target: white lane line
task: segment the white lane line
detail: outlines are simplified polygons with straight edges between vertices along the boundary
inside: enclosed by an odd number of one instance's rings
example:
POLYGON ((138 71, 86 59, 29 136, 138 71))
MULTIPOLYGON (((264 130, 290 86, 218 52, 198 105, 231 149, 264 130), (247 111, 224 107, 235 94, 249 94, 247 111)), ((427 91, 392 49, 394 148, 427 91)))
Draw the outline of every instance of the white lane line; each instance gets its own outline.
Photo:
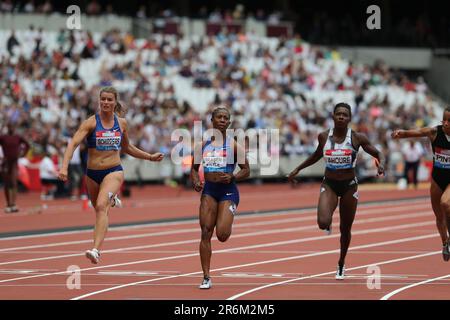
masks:
MULTIPOLYGON (((323 273, 316 274, 309 276, 296 278, 270 284, 251 289, 241 293, 237 294, 226 299, 227 300, 235 300, 245 295, 268 288, 272 287, 286 284, 292 282, 314 278, 320 277, 328 275, 332 275, 336 273, 336 271, 332 271, 323 273)), ((436 250, 435 252, 431 252, 424 254, 416 255, 408 257, 401 258, 384 261, 368 264, 346 269, 346 271, 356 270, 366 268, 370 266, 377 266, 394 263, 400 262, 408 260, 420 258, 438 254, 442 252, 436 250)), ((427 238, 431 238, 437 236, 434 234, 432 235, 418 237, 416 238, 421 238, 416 240, 419 240, 427 238)), ((354 250, 359 248, 355 247, 348 250, 354 250)), ((334 250, 337 252, 339 250, 334 250)))
MULTIPOLYGON (((197 217, 189 220, 166 222, 160 222, 128 226, 110 227, 109 231, 125 230, 152 227, 168 226, 195 223, 197 222, 197 217)), ((422 205, 426 205, 431 208, 428 202, 424 199, 408 199, 404 200, 382 201, 378 203, 370 203, 366 204, 362 203, 358 205, 359 209, 363 208, 380 207, 400 206, 405 203, 411 204, 412 203, 422 203, 422 205)), ((0 238, 0 242, 5 241, 23 239, 47 237, 73 234, 92 233, 92 229, 87 230, 81 230, 67 231, 44 233, 32 235, 17 236, 4 238, 0 238)), ((298 210, 275 210, 267 212, 256 213, 249 215, 241 216, 237 216, 238 220, 245 219, 250 219, 254 217, 281 215, 303 214, 304 213, 316 212, 316 210, 306 209, 300 209, 298 210)), ((411 206, 412 209, 417 208, 417 204, 416 206, 411 206)))
MULTIPOLYGON (((333 277, 333 281, 327 282, 301 283, 290 283, 289 286, 296 286, 300 288, 303 286, 314 286, 318 287, 323 286, 358 286, 365 285, 367 282, 360 282, 344 283, 335 281, 333 277)), ((170 284, 158 283, 142 284, 142 286, 152 287, 156 289, 159 287, 188 287, 190 288, 198 286, 198 282, 192 282, 190 283, 176 283, 170 284)), ((50 287, 63 288, 67 286, 65 284, 57 283, 53 284, 49 283, 45 284, 0 285, 1 288, 9 288, 7 287, 16 288, 39 287, 50 287)), ((221 283, 215 282, 214 287, 223 287, 238 286, 242 287, 247 286, 252 287, 256 285, 260 285, 265 282, 245 282, 241 281, 235 282, 228 282, 221 283)), ((137 298, 127 297, 122 299, 125 300, 173 300, 173 297, 161 298, 156 298, 147 297, 137 298)), ((104 283, 100 284, 96 283, 83 283, 83 287, 99 287, 119 285, 118 283, 104 283)), ((397 282, 383 282, 383 287, 403 285, 405 283, 397 282)), ((177 297, 176 300, 192 300, 192 297, 187 297, 181 298, 177 297)), ((439 283, 440 286, 449 286, 445 283, 439 283)))
POLYGON ((431 282, 440 280, 445 279, 450 277, 450 273, 446 275, 442 276, 426 280, 416 283, 408 285, 393 291, 388 294, 387 294, 380 299, 381 300, 387 300, 391 298, 393 296, 401 292, 414 287, 429 283, 431 282))
MULTIPOLYGON (((219 268, 211 270, 213 272, 246 267, 265 264, 295 260, 311 257, 319 256, 333 253, 337 253, 341 250, 338 249, 334 250, 324 251, 311 254, 289 257, 270 260, 266 260, 257 262, 219 268)), ((127 287, 146 283, 182 277, 203 273, 201 271, 184 274, 140 281, 121 285, 93 292, 72 298, 71 300, 79 300, 99 294, 127 287)), ((351 248, 353 250, 381 246, 425 239, 437 236, 434 232, 433 234, 415 237, 405 238, 389 241, 374 243, 366 245, 362 245, 351 248)), ((397 261, 406 260, 436 254, 435 252, 410 257, 373 263, 366 266, 362 266, 348 269, 349 270, 359 269, 365 267, 373 265, 380 265, 397 261)), ((262 286, 237 295, 236 297, 265 288, 269 286, 262 286)), ((308 277, 296 278, 299 280, 313 277, 317 277, 335 273, 333 272, 324 273, 308 277)), ((287 283, 295 281, 295 279, 292 280, 284 281, 269 285, 270 286, 287 283)), ((236 296, 229 298, 230 299, 236 296)))
MULTIPOLYGON (((198 232, 198 227, 194 228, 190 228, 177 230, 172 230, 153 233, 136 234, 132 235, 111 237, 107 238, 108 242, 112 241, 130 239, 134 239, 159 236, 164 235, 181 234, 183 233, 198 232)), ((309 216, 305 217, 281 219, 277 219, 276 221, 249 222, 240 224, 239 219, 234 227, 236 229, 255 226, 279 224, 289 222, 297 222, 315 220, 316 216, 309 216)), ((93 239, 89 239, 85 240, 79 240, 37 245, 5 248, 0 249, 0 252, 6 252, 18 250, 44 248, 68 245, 72 245, 86 243, 91 243, 93 239)), ((412 209, 416 210, 423 207, 431 207, 428 205, 417 205, 413 206, 406 206, 395 208, 389 208, 390 213, 396 212, 409 211, 412 209)), ((384 208, 378 208, 376 209, 364 209, 358 212, 358 216, 363 216, 371 214, 385 213, 384 208)), ((314 213, 316 211, 306 211, 299 214, 314 213)))
MULTIPOLYGON (((179 204, 177 205, 186 204, 198 204, 198 197, 195 195, 189 195, 181 198, 173 197, 169 197, 153 199, 144 199, 140 200, 131 198, 132 199, 125 201, 125 206, 127 203, 138 204, 134 207, 130 206, 125 207, 121 210, 125 210, 142 207, 154 207, 154 206, 158 207, 162 204, 179 204)), ((56 203, 52 203, 47 210, 55 211, 58 210, 66 210, 71 209, 74 211, 79 211, 81 206, 81 201, 79 202, 73 202, 61 204, 56 203)), ((298 190, 286 190, 284 191, 271 191, 271 195, 276 196, 293 196, 298 197, 298 190)), ((263 191, 261 192, 245 192, 245 199, 259 199, 263 191)), ((24 216, 28 215, 24 211, 34 208, 34 205, 29 207, 24 207, 22 211, 16 214, 16 216, 24 216)), ((314 192, 316 191, 303 190, 303 197, 306 198, 305 192, 313 194, 318 192, 314 192)), ((3 218, 8 218, 12 216, 8 215, 0 215, 0 219, 3 218)), ((52 212, 46 214, 58 214, 58 212, 52 212)))
MULTIPOLYGON (((335 238, 339 237, 339 235, 325 235, 314 237, 291 240, 275 242, 272 242, 261 244, 241 247, 219 250, 213 252, 214 254, 238 251, 243 250, 282 245, 298 243, 335 238)), ((142 260, 102 266, 80 269, 80 271, 89 270, 93 270, 112 267, 129 265, 133 265, 151 262, 162 261, 198 256, 198 252, 194 254, 189 254, 142 260)), ((376 233, 379 232, 397 230, 436 224, 434 221, 433 222, 417 223, 373 229, 362 230, 353 232, 353 235, 376 233)), ((68 274, 68 271, 61 271, 63 272, 50 273, 36 276, 24 277, 0 280, 0 283, 8 282, 27 279, 38 277, 57 275, 68 274)))
MULTIPOLYGON (((258 236, 272 234, 295 232, 306 230, 315 230, 316 226, 315 225, 287 228, 268 230, 264 230, 255 232, 239 234, 232 236, 235 238, 258 236)), ((144 245, 106 250, 101 251, 104 253, 123 252, 123 251, 136 250, 159 247, 177 245, 194 243, 198 242, 198 239, 191 239, 182 241, 170 242, 148 245, 144 245)), ((358 225, 366 223, 381 222, 392 221, 404 219, 409 219, 422 216, 426 216, 430 213, 426 211, 413 214, 409 214, 391 215, 393 216, 375 218, 361 219, 355 222, 354 225, 358 225)), ((0 263, 0 266, 7 265, 31 262, 42 261, 75 257, 84 255, 84 253, 76 253, 70 254, 42 257, 22 260, 8 261, 0 263)), ((328 238, 339 237, 339 234, 328 236, 328 238)), ((198 233, 198 228, 194 230, 198 233)), ((433 223, 430 222, 424 225, 433 223)))

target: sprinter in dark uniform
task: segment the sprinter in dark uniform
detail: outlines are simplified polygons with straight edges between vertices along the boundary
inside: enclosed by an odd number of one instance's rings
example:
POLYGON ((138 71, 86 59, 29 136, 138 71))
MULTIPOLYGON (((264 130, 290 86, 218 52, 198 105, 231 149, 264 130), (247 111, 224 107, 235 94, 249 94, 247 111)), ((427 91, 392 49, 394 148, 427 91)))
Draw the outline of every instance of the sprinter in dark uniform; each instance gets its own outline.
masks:
POLYGON ((83 140, 87 137, 88 157, 86 176, 86 180, 89 197, 96 211, 96 220, 94 232, 94 248, 86 251, 86 256, 92 263, 98 264, 100 256, 100 250, 108 228, 108 213, 110 206, 118 206, 117 194, 124 179, 123 170, 120 159, 120 150, 136 158, 152 161, 161 161, 164 156, 160 153, 150 154, 140 150, 129 142, 128 135, 128 127, 126 119, 118 117, 115 113, 120 114, 122 106, 118 101, 118 94, 116 89, 112 87, 105 87, 100 92, 100 111, 83 122, 69 143, 64 155, 63 163, 59 173, 59 179, 67 181, 69 163, 74 151, 83 140))
POLYGON ((355 174, 355 169, 357 154, 359 147, 377 159, 378 175, 384 174, 385 156, 373 146, 365 135, 355 132, 348 127, 351 120, 351 107, 345 103, 338 103, 334 108, 333 114, 334 128, 319 134, 318 139, 318 146, 314 153, 310 156, 289 174, 288 179, 291 183, 296 183, 295 177, 301 170, 311 166, 324 156, 326 166, 324 178, 321 187, 318 208, 318 227, 331 235, 332 216, 338 204, 338 198, 340 198, 339 206, 340 216, 341 247, 336 276, 337 281, 345 278, 345 259, 351 239, 351 230, 357 208, 358 196, 358 183, 355 174))
POLYGON ((393 139, 427 137, 431 141, 433 153, 433 162, 432 177, 430 189, 430 195, 433 211, 435 215, 437 228, 442 240, 443 246, 442 252, 444 261, 449 261, 450 257, 450 245, 449 241, 450 223, 450 189, 448 186, 450 182, 450 107, 447 107, 444 111, 442 125, 434 127, 427 127, 416 130, 395 130, 391 135, 393 139))
POLYGON ((217 107, 212 114, 212 123, 215 133, 211 139, 194 146, 194 163, 191 168, 191 177, 194 189, 198 192, 202 191, 199 215, 201 230, 201 240, 199 248, 201 263, 204 277, 199 289, 209 289, 213 285, 210 278, 211 244, 211 238, 215 227, 218 240, 224 243, 230 237, 232 230, 232 225, 239 201, 239 193, 236 183, 249 177, 250 171, 244 148, 236 143, 233 136, 228 136, 226 131, 230 123, 230 113, 225 107, 217 107), (205 182, 200 181, 199 174, 200 162, 203 166, 205 182), (234 174, 236 164, 240 166, 240 171, 234 174))
POLYGON ((2 148, 4 154, 4 158, 1 166, 3 182, 4 182, 4 189, 7 205, 5 209, 4 208, 5 213, 9 213, 18 212, 19 210, 16 205, 18 170, 18 159, 22 156, 26 154, 30 147, 27 141, 22 137, 16 134, 15 129, 16 126, 11 122, 7 124, 7 134, 3 135, 0 135, 0 145, 2 148))

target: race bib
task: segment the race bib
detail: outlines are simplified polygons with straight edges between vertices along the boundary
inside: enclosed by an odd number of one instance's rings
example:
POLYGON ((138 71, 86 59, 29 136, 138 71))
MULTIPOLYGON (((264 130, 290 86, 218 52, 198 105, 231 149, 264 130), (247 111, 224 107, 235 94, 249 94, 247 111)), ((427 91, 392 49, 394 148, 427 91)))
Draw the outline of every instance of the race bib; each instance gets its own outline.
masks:
POLYGON ((203 166, 206 168, 217 169, 226 167, 227 164, 226 157, 216 156, 212 156, 208 157, 204 157, 203 160, 203 166))
POLYGON ((434 161, 434 167, 436 167, 442 169, 450 169, 450 150, 438 148, 435 148, 434 161))
POLYGON ((352 150, 344 149, 341 149, 337 150, 326 150, 324 158, 326 164, 326 168, 332 170, 345 169, 349 169, 353 167, 352 160, 352 150))
POLYGON ((116 151, 120 149, 121 141, 121 135, 119 131, 97 131, 96 134, 96 148, 97 150, 106 151, 116 151))

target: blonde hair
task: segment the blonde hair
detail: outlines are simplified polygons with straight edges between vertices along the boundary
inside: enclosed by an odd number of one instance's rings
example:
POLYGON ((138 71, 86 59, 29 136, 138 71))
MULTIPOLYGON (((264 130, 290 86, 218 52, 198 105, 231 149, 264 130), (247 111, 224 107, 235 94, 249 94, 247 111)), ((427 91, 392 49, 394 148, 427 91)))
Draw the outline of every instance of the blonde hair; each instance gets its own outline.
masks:
POLYGON ((99 95, 101 96, 102 93, 110 93, 114 94, 115 100, 116 100, 116 104, 114 108, 114 113, 118 114, 120 116, 125 112, 126 112, 124 108, 118 99, 118 90, 111 86, 106 86, 108 87, 103 87, 100 91, 99 95))

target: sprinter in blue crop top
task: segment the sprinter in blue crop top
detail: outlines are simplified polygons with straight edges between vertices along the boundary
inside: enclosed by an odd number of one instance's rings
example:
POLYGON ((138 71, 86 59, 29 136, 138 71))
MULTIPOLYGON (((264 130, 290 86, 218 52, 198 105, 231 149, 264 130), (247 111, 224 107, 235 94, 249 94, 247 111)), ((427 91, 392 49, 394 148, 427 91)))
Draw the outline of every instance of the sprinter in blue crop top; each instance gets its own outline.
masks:
POLYGON ((404 130, 394 130, 391 135, 392 139, 413 138, 426 137, 430 140, 433 152, 433 160, 432 177, 430 187, 430 197, 433 211, 435 215, 436 225, 443 244, 442 251, 442 256, 444 261, 450 261, 450 242, 449 238, 450 230, 450 105, 443 112, 442 124, 434 127, 425 127, 420 129, 404 130))
POLYGON ((319 134, 317 150, 289 174, 288 179, 291 183, 296 183, 295 176, 303 169, 315 163, 323 157, 325 161, 325 175, 321 186, 318 207, 318 224, 320 229, 325 230, 327 234, 331 234, 332 216, 339 202, 341 242, 340 256, 336 274, 336 280, 343 280, 345 275, 345 259, 351 239, 351 229, 355 216, 358 199, 357 182, 355 171, 357 153, 360 147, 375 158, 378 168, 378 175, 384 174, 385 156, 373 146, 365 135, 355 132, 348 127, 351 120, 351 107, 345 103, 338 103, 334 108, 333 114, 334 128, 319 134))
POLYGON ((239 193, 236 183, 249 177, 250 171, 244 148, 236 143, 232 136, 227 136, 227 129, 230 124, 230 114, 227 108, 219 107, 212 112, 212 123, 215 134, 215 139, 210 139, 194 147, 194 160, 191 170, 191 177, 194 188, 197 192, 202 191, 199 213, 201 230, 201 239, 199 247, 200 256, 203 273, 203 279, 199 289, 209 289, 213 285, 210 278, 211 238, 215 227, 218 240, 224 242, 230 237, 232 230, 232 225, 239 201, 239 193), (203 167, 205 182, 200 181, 198 170, 201 163, 203 167), (234 174, 236 164, 240 166, 240 171, 234 174))
POLYGON ((127 130, 127 122, 125 118, 121 118, 116 115, 122 113, 122 106, 118 101, 118 94, 116 89, 112 87, 106 87, 100 90, 100 111, 83 122, 69 143, 65 152, 62 166, 58 177, 63 181, 67 181, 68 169, 69 162, 77 146, 87 137, 88 157, 86 180, 89 197, 96 212, 96 220, 94 232, 94 248, 86 251, 86 256, 94 265, 99 262, 100 250, 108 228, 108 211, 111 206, 117 206, 119 202, 117 194, 124 179, 120 158, 121 151, 137 158, 152 161, 161 161, 164 156, 160 153, 150 154, 140 150, 129 142, 127 130))

